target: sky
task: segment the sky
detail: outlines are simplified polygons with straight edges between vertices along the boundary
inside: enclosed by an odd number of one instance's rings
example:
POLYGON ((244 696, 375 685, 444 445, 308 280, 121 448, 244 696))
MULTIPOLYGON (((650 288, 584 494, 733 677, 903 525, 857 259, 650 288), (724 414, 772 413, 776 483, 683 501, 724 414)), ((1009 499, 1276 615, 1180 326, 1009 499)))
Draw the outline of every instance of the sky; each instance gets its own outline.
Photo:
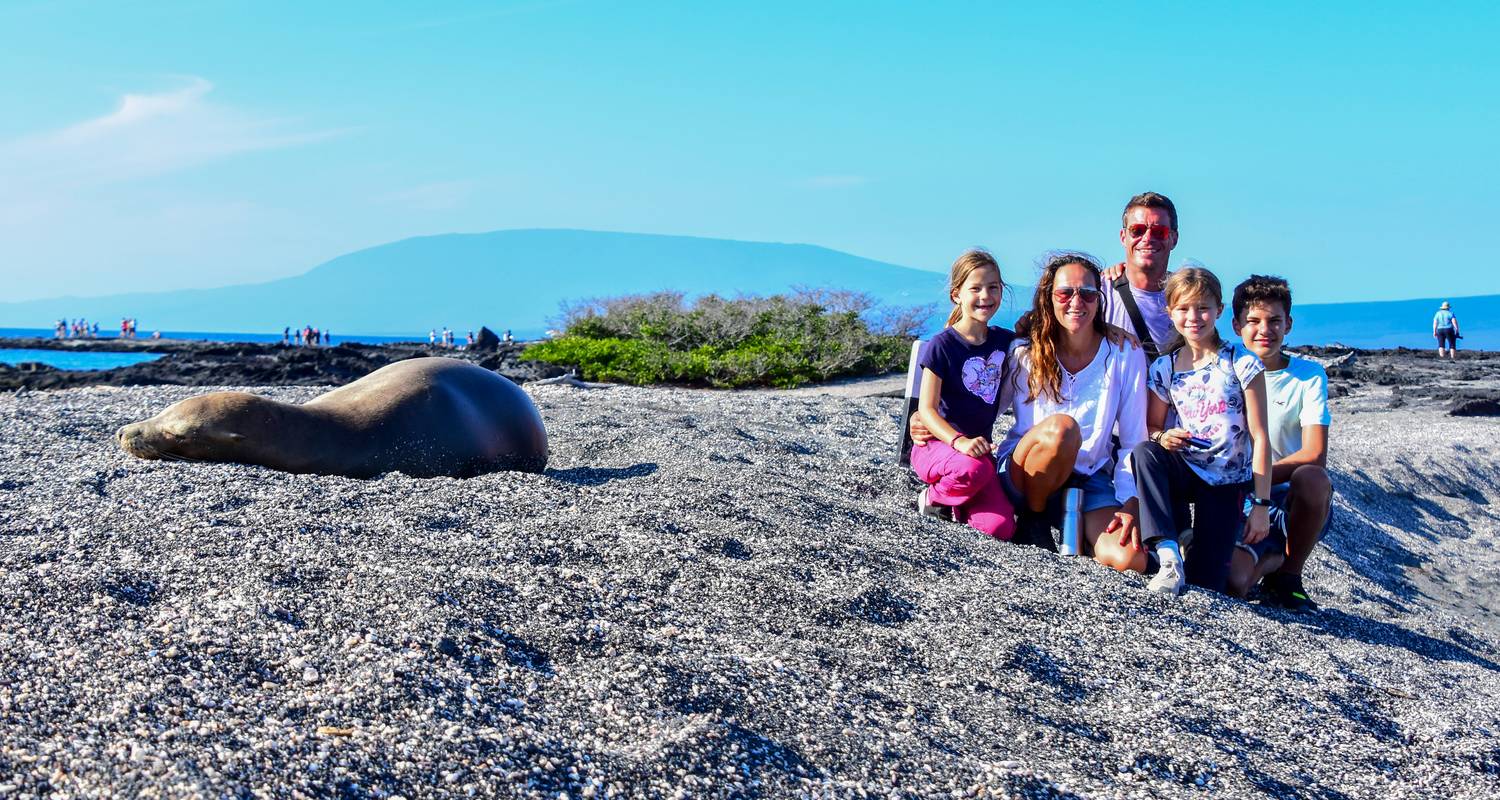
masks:
POLYGON ((1068 247, 1118 261, 1120 210, 1132 193, 1160 190, 1179 205, 1179 259, 1197 259, 1230 280, 1255 271, 1288 276, 1301 303, 1496 294, 1500 281, 1485 260, 1500 211, 1499 5, 1491 3, 1206 3, 604 2, 599 0, 442 3, 0 0, 0 301, 216 286, 284 278, 351 251, 416 235, 537 227, 609 230, 816 244, 906 266, 942 271, 967 246, 990 247, 1008 279, 1029 283, 1043 251, 1068 247))

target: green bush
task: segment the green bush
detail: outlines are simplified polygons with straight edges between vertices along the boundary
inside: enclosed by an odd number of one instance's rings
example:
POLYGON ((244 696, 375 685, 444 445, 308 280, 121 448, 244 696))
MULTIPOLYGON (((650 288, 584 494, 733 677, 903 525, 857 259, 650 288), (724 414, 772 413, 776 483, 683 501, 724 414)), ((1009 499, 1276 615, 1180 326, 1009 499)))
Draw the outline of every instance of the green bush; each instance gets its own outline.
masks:
POLYGON ((529 346, 521 357, 574 368, 583 379, 646 385, 659 383, 734 388, 757 386, 788 387, 850 376, 880 374, 905 368, 911 340, 931 308, 879 310, 866 294, 826 290, 801 290, 790 296, 726 298, 710 295, 688 304, 681 293, 662 293, 589 301, 564 307, 561 336, 529 346))

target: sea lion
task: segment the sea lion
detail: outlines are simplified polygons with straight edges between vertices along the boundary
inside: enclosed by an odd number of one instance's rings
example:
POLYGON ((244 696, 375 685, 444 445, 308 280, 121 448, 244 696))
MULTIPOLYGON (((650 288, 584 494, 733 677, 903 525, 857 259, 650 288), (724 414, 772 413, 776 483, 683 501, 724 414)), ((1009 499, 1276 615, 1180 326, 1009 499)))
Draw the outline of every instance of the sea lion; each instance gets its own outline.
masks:
POLYGON ((298 406, 242 392, 217 392, 182 400, 149 419, 121 427, 115 437, 125 451, 140 458, 253 464, 296 473, 314 473, 366 478, 394 470, 416 477, 467 477, 495 470, 542 471, 548 456, 547 435, 540 415, 530 397, 517 385, 497 373, 458 359, 433 357, 398 361, 298 406))

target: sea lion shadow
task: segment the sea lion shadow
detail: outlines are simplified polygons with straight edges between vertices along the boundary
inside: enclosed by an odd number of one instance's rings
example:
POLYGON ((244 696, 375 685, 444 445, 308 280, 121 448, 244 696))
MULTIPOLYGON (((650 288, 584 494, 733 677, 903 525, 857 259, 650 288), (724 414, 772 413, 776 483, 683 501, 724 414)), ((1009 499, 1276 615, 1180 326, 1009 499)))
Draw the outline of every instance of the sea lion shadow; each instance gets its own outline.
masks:
POLYGON ((543 474, 560 481, 580 486, 599 486, 614 480, 644 477, 655 473, 659 468, 656 463, 647 462, 621 468, 576 467, 561 470, 547 469, 543 474))

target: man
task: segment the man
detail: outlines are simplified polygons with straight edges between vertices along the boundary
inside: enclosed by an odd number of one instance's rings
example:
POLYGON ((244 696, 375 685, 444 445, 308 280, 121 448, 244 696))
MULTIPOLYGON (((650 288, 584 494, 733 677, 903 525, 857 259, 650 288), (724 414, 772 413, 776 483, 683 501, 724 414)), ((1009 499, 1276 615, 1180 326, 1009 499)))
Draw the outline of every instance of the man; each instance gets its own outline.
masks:
POLYGON ((1286 280, 1275 277, 1253 275, 1235 288, 1232 299, 1233 327, 1245 345, 1265 363, 1272 470, 1271 534, 1254 546, 1240 544, 1234 552, 1227 589, 1229 593, 1242 598, 1260 580, 1265 600, 1297 612, 1317 609, 1304 588, 1302 574, 1305 561, 1330 526, 1332 485, 1325 469, 1330 419, 1326 371, 1315 362, 1282 352, 1285 335, 1292 329, 1291 294, 1286 280))
POLYGON ((1458 320, 1452 312, 1449 301, 1444 301, 1435 315, 1433 321, 1433 335, 1437 340, 1438 356, 1439 360, 1445 355, 1445 349, 1451 360, 1456 360, 1457 340, 1460 336, 1458 320))
POLYGON ((1146 192, 1130 198, 1123 213, 1120 239, 1125 251, 1125 262, 1105 271, 1106 321, 1135 334, 1145 349, 1148 366, 1160 353, 1160 349, 1172 337, 1173 329, 1166 307, 1164 291, 1170 255, 1178 241, 1178 219, 1174 204, 1165 196, 1155 192, 1146 192))

